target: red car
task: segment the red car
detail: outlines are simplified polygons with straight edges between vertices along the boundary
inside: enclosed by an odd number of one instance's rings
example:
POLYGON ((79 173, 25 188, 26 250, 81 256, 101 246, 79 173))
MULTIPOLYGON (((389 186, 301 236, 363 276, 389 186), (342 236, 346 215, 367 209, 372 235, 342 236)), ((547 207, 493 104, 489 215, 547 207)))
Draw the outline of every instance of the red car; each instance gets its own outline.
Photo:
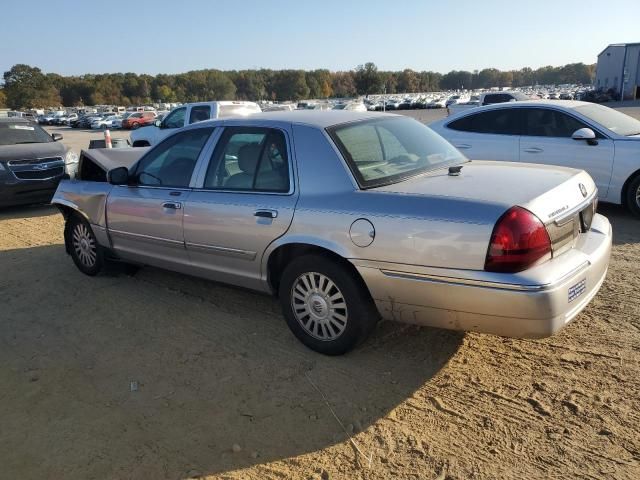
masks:
POLYGON ((157 115, 155 112, 146 111, 148 112, 138 112, 133 114, 127 118, 123 120, 122 125, 122 129, 136 129, 142 126, 149 125, 153 123, 157 115))

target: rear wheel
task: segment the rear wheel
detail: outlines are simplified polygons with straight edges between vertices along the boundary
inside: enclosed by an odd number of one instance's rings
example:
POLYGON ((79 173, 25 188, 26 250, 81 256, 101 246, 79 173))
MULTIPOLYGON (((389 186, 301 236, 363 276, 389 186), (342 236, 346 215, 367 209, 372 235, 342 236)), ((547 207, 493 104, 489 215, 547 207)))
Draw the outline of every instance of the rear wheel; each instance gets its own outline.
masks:
POLYGON ((330 258, 320 255, 307 255, 293 260, 284 270, 280 283, 279 296, 284 315, 289 327, 299 340, 314 351, 329 355, 338 355, 346 353, 368 336, 375 327, 379 318, 377 310, 365 288, 350 270, 330 258))
POLYGON ((67 220, 66 231, 66 240, 68 244, 70 254, 78 269, 87 275, 94 276, 100 272, 104 265, 104 253, 102 248, 98 243, 94 233, 87 221, 77 215, 73 215, 67 220))
POLYGON ((137 123, 133 123, 131 127, 133 130, 134 128, 134 130, 139 128, 140 126, 140 124, 136 122, 137 123))
POLYGON ((627 196, 626 200, 627 206, 633 215, 640 217, 640 173, 629 183, 627 190, 627 196))

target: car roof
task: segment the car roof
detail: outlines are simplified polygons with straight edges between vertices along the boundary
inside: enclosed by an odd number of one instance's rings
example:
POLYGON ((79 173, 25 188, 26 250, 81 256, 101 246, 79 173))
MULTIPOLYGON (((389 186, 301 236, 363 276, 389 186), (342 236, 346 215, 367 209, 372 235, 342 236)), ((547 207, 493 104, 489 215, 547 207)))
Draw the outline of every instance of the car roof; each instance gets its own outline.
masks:
POLYGON ((202 122, 198 122, 197 125, 202 126, 205 124, 236 123, 262 121, 271 121, 281 123, 298 124, 311 126, 322 129, 341 124, 346 123, 364 120, 388 117, 402 117, 400 115, 378 112, 360 112, 348 110, 295 110, 293 111, 277 111, 257 113, 244 117, 231 117, 223 119, 202 122))
POLYGON ((469 115, 496 109, 515 108, 537 106, 548 106, 557 107, 565 109, 574 109, 586 105, 592 105, 591 103, 587 102, 571 100, 533 100, 510 102, 506 102, 489 105, 461 111, 450 115, 442 119, 435 121, 432 125, 446 124, 455 119, 469 115))

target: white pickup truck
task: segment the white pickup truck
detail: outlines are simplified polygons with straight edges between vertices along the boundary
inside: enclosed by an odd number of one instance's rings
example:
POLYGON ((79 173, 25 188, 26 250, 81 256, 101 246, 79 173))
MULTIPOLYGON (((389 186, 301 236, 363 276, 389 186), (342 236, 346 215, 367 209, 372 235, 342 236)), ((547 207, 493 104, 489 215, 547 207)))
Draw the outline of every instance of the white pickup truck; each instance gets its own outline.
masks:
POLYGON ((253 102, 241 101, 214 101, 185 104, 177 107, 167 114, 163 120, 158 120, 153 124, 132 131, 130 137, 132 146, 136 147, 153 146, 177 129, 190 124, 205 120, 230 117, 243 116, 261 112, 259 105, 253 102))
POLYGON ((472 96, 470 102, 454 103, 447 106, 448 113, 449 115, 472 108, 506 102, 531 100, 531 98, 520 92, 516 91, 500 91, 496 92, 487 92, 472 96))

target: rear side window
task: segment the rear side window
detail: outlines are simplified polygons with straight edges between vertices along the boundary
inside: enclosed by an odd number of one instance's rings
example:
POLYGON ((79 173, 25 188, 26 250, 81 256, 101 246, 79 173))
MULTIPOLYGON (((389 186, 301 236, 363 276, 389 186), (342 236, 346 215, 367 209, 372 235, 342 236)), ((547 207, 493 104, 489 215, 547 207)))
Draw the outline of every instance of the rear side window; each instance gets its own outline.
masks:
POLYGON ((511 135, 518 135, 520 130, 519 109, 510 109, 500 109, 487 111, 465 116, 449 123, 447 127, 454 130, 486 134, 511 135))
POLYGON ((226 128, 215 149, 205 179, 204 188, 212 189, 285 193, 289 191, 289 165, 286 146, 285 136, 280 130, 266 128, 231 127, 226 128))
POLYGON ((588 126, 574 118, 559 111, 549 109, 537 108, 528 108, 523 110, 523 130, 522 135, 528 136, 551 137, 569 138, 577 130, 588 126))
POLYGON ((211 107, 207 105, 199 105, 191 108, 189 119, 189 124, 207 120, 210 118, 211 107))

